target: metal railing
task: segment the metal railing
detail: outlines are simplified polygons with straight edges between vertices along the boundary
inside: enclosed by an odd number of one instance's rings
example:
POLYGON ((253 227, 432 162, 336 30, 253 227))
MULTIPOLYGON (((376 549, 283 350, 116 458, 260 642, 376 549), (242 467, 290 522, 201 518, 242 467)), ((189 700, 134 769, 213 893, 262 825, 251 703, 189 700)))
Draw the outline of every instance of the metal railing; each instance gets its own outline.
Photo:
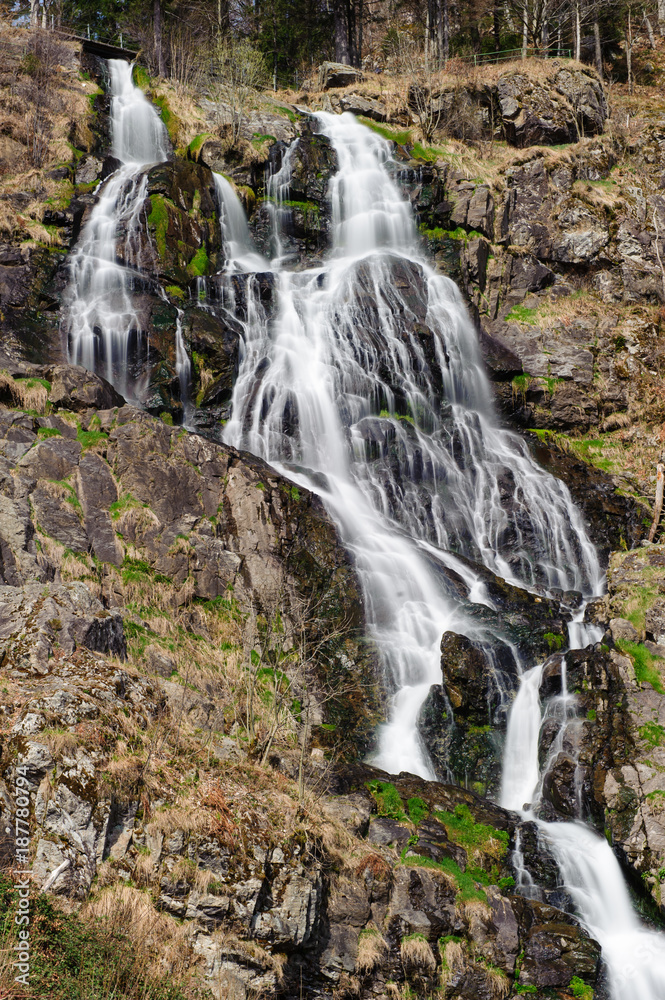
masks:
MULTIPOLYGON (((87 24, 77 24, 67 23, 57 19, 55 14, 40 16, 37 23, 33 27, 43 30, 50 30, 57 34, 62 34, 81 41, 90 41, 118 48, 124 51, 137 51, 139 47, 130 39, 125 39, 122 30, 105 36, 87 24), (135 49, 125 49, 125 44, 135 45, 135 49)), ((12 24, 23 27, 31 27, 29 19, 30 15, 30 8, 21 8, 15 11, 12 24)))
POLYGON ((553 48, 543 49, 519 47, 490 53, 479 53, 468 56, 451 56, 450 59, 464 62, 477 66, 505 61, 512 61, 524 58, 537 58, 541 59, 562 58, 572 59, 572 48, 553 48))

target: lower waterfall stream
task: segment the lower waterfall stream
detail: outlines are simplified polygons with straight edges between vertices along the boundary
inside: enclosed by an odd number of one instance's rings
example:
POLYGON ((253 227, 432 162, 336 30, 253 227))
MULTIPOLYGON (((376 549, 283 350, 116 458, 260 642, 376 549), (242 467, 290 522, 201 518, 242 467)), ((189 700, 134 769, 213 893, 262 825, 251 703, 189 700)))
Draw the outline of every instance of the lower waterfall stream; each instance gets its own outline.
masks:
MULTIPOLYGON (((288 197, 288 154, 273 187, 277 258, 271 265, 255 251, 238 198, 226 178, 216 176, 230 274, 247 276, 241 359, 224 441, 255 454, 322 498, 355 564, 362 588, 369 632, 380 652, 391 714, 379 730, 373 764, 393 774, 405 770, 433 780, 434 772, 418 730, 418 716, 431 685, 441 682, 440 640, 448 629, 481 643, 490 656, 501 643, 515 660, 520 687, 509 711, 510 691, 504 697, 508 719, 501 804, 530 819, 541 776, 538 757, 540 666, 525 664, 477 610, 492 607, 479 566, 519 587, 544 594, 578 592, 587 600, 603 591, 604 581, 597 554, 566 486, 539 467, 518 435, 499 427, 471 325, 455 283, 433 270, 422 253, 411 208, 393 178, 389 144, 349 115, 317 114, 315 119, 337 154, 338 171, 331 185, 333 247, 326 262, 303 271, 289 270, 282 252, 280 199, 288 197), (261 302, 256 273, 274 272, 277 303, 271 316, 261 302), (448 582, 450 571, 465 582, 466 596, 448 582)), ((105 184, 73 256, 65 322, 72 361, 101 372, 129 397, 135 394, 117 377, 138 330, 131 300, 133 275, 130 248, 118 264, 115 233, 122 227, 129 241, 146 193, 145 164, 167 158, 163 130, 153 110, 131 82, 131 68, 111 62, 114 151, 123 164, 105 184)), ((608 844, 580 822, 538 823, 559 864, 563 881, 589 933, 602 944, 614 1000, 663 1000, 665 996, 665 950, 662 936, 643 928, 633 910, 618 863, 608 844)), ((177 359, 182 390, 186 394, 190 369, 178 323, 177 359)), ((599 638, 578 621, 570 626, 571 646, 583 646, 599 638)), ((564 727, 575 707, 571 695, 561 712, 564 727)))

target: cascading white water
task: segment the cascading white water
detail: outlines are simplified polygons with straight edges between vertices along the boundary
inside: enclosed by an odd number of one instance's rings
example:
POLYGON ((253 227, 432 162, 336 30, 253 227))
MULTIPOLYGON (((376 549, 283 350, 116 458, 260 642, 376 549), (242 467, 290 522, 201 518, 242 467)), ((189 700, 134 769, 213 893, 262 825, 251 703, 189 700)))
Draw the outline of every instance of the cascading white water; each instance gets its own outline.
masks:
POLYGON ((146 165, 167 160, 169 154, 166 130, 155 110, 132 80, 132 66, 123 60, 109 60, 111 105, 112 153, 122 164, 104 183, 99 200, 91 212, 70 265, 70 280, 62 311, 62 326, 67 339, 70 362, 101 373, 127 397, 136 396, 136 387, 128 374, 131 359, 139 360, 147 345, 142 344, 141 328, 133 293, 141 284, 139 243, 140 217, 147 190, 146 165))
POLYGON ((220 209, 220 220, 222 235, 227 253, 228 265, 231 270, 250 271, 262 271, 268 269, 268 262, 257 253, 249 229, 246 216, 239 198, 229 180, 219 173, 213 173, 220 209))
MULTIPOLYGON (((302 273, 278 273, 278 315, 271 323, 248 286, 241 365, 225 440, 255 452, 322 496, 355 560, 363 589, 368 623, 382 656, 393 697, 391 714, 381 733, 376 763, 394 774, 402 770, 433 776, 417 732, 417 715, 430 685, 440 680, 439 641, 445 628, 478 637, 480 628, 468 614, 468 602, 490 603, 480 580, 455 554, 470 558, 516 584, 530 588, 579 589, 586 597, 602 592, 603 580, 595 550, 565 487, 537 467, 518 437, 498 428, 489 400, 491 394, 477 356, 474 335, 454 284, 433 272, 420 255, 412 214, 389 178, 389 146, 349 116, 318 115, 336 151, 340 169, 332 185, 334 248, 327 264, 302 273), (448 566, 464 577, 469 587, 466 607, 446 592, 436 566, 448 566), (424 327, 432 338, 428 357, 418 333, 424 327), (414 283, 426 290, 422 301, 412 294, 414 283), (435 387, 432 370, 438 366, 441 384, 435 387)), ((590 933, 600 941, 610 970, 614 1000, 662 1000, 665 996, 662 938, 640 928, 611 848, 580 823, 540 824, 560 864, 565 883, 590 933)), ((539 695, 542 665, 522 671, 520 688, 511 711, 505 751, 502 803, 532 819, 529 805, 539 789, 538 747, 541 718, 539 695)), ((569 627, 571 648, 581 647, 600 638, 579 616, 569 627)), ((271 189, 277 205, 288 196, 288 157, 271 189)), ((564 695, 558 708, 563 727, 569 722, 573 702, 564 695)), ((537 891, 524 868, 525 892, 537 891)))
MULTIPOLYGON (((510 712, 505 748, 501 804, 522 814, 525 820, 535 821, 547 841, 560 868, 563 883, 577 908, 581 921, 589 933, 601 946, 608 971, 613 1000, 662 1000, 665 996, 665 937, 642 926, 633 908, 618 862, 607 841, 580 822, 547 823, 537 820, 530 805, 537 798, 542 778, 538 755, 540 730, 543 718, 539 694, 543 666, 537 666, 522 676, 520 687, 510 712)), ((570 624, 571 648, 580 648, 600 639, 600 630, 577 621, 570 624)), ((570 697, 565 694, 566 674, 562 667, 562 692, 561 729, 557 740, 560 747, 570 718, 570 697)))
MULTIPOLYGON (((417 715, 430 686, 440 681, 439 640, 447 628, 481 639, 484 631, 444 589, 438 567, 449 565, 449 552, 461 554, 520 586, 596 592, 601 576, 596 554, 565 486, 539 469, 518 437, 497 427, 472 328, 454 284, 431 269, 421 254, 412 213, 389 176, 389 145, 350 116, 319 114, 320 125, 336 151, 340 168, 332 184, 333 252, 326 265, 299 273, 280 271, 277 318, 246 323, 243 356, 224 440, 256 453, 320 492, 354 558, 363 589, 369 627, 381 653, 393 701, 391 714, 380 735, 376 764, 394 773, 405 769, 431 778, 432 771, 416 730, 417 715)), ((273 187, 283 200, 287 182, 284 163, 273 187)), ((473 599, 488 603, 461 562, 473 599)))

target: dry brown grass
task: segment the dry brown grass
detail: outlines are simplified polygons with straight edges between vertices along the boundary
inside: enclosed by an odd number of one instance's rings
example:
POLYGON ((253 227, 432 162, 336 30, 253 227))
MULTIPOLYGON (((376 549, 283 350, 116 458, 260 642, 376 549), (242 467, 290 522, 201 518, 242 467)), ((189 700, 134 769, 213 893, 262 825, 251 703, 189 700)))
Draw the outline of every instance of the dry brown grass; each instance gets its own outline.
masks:
POLYGON ((43 729, 40 735, 40 740, 44 740, 54 758, 72 754, 80 744, 80 738, 74 733, 61 727, 43 729))
POLYGON ((424 935, 415 934, 407 937, 402 940, 400 946, 400 953, 402 964, 405 970, 414 970, 433 971, 436 967, 436 960, 431 947, 424 935))
POLYGON ((149 895, 137 889, 123 885, 112 887, 104 891, 95 899, 85 904, 80 911, 81 919, 100 921, 109 931, 120 933, 129 939, 139 955, 147 965, 150 974, 157 976, 167 970, 173 978, 183 978, 191 962, 191 948, 186 929, 171 917, 156 910, 149 895))
POLYGON ((6 372, 0 371, 0 392, 5 396, 9 394, 15 407, 35 411, 41 414, 45 412, 47 405, 48 390, 39 382, 33 379, 15 379, 6 372))
POLYGON ((439 952, 441 960, 440 981, 443 990, 455 974, 462 970, 465 964, 465 957, 462 945, 458 941, 449 940, 444 942, 439 942, 439 952))
POLYGON ((355 969, 359 974, 368 975, 380 966, 388 950, 388 946, 377 928, 372 926, 366 928, 360 932, 358 944, 358 951, 355 969))

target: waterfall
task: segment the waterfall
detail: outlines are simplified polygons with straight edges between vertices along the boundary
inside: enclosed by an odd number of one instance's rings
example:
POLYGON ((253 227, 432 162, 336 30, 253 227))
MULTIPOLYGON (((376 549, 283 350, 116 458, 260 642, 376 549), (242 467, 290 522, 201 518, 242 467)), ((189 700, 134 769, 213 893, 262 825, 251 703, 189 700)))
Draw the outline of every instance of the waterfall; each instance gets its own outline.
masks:
MULTIPOLYGON (((642 927, 635 913, 618 862, 607 841, 578 821, 548 823, 536 820, 530 804, 537 799, 539 787, 549 762, 540 770, 538 758, 540 728, 544 719, 538 694, 543 666, 537 666, 522 676, 520 687, 510 712, 504 756, 504 767, 501 803, 504 807, 520 812, 524 818, 537 823, 559 866, 564 886, 575 904, 582 923, 591 936, 601 945, 608 971, 613 1000, 661 1000, 665 995, 665 937, 642 927)), ((565 669, 563 665, 559 715, 562 727, 554 744, 560 747, 571 715, 571 696, 567 694, 565 669)), ((599 630, 592 628, 585 634, 580 623, 571 623, 571 646, 597 640, 599 630)), ((518 860, 518 870, 524 870, 521 856, 518 860)))
POLYGON ((132 81, 132 66, 123 60, 109 60, 111 103, 112 152, 121 165, 103 184, 100 196, 89 217, 70 263, 70 278, 62 309, 62 328, 67 340, 70 361, 102 374, 128 398, 136 398, 143 364, 147 359, 147 347, 141 332, 141 323, 133 293, 142 286, 140 251, 140 216, 147 193, 146 165, 167 160, 169 153, 166 131, 156 111, 132 81))
POLYGON ((229 269, 241 271, 260 271, 267 270, 269 266, 268 262, 258 254, 253 242, 243 207, 231 183, 222 174, 213 173, 220 209, 220 220, 222 236, 225 246, 229 269))
MULTIPOLYGON (((597 593, 602 583, 597 557, 566 487, 537 466, 519 437, 498 427, 472 328, 455 284, 431 269, 421 252, 413 216, 389 174, 390 145, 351 117, 320 113, 316 118, 337 153, 339 169, 332 183, 333 249, 328 262, 300 273, 279 270, 277 317, 245 323, 243 355, 224 440, 256 453, 321 494, 354 561, 362 585, 369 628, 380 652, 392 701, 390 716, 379 736, 376 764, 394 773, 404 769, 432 778, 432 769, 416 730, 417 715, 431 685, 441 681, 439 643, 447 628, 484 641, 488 634, 445 587, 443 567, 450 566, 450 554, 464 556, 523 588, 597 593)), ((456 570, 465 576, 471 601, 489 603, 461 559, 456 570)), ((285 159, 273 188, 285 201, 285 159)))
MULTIPOLYGON (((418 737, 417 718, 431 684, 440 682, 439 641, 446 628, 486 640, 470 605, 491 604, 478 577, 462 559, 466 557, 519 586, 540 592, 578 590, 587 598, 603 591, 604 583, 596 553, 566 487, 537 466, 520 438, 498 426, 472 328, 454 283, 434 272, 422 256, 411 211, 391 179, 389 145, 350 116, 316 115, 337 154, 339 170, 332 184, 333 248, 328 262, 300 274, 285 270, 277 239, 277 314, 270 321, 248 286, 240 369, 224 439, 257 454, 322 496, 354 561, 364 594, 368 627, 379 649, 392 699, 389 718, 380 731, 375 763, 393 774, 405 770, 432 778, 430 763, 418 737), (446 587, 440 567, 454 568, 469 586, 466 602, 456 599, 446 587)), ((612 981, 613 1000, 661 1000, 665 995, 665 963, 661 937, 642 928, 633 912, 619 866, 608 844, 580 823, 539 823, 560 865, 563 879, 587 929, 601 943, 612 981)), ((511 709, 505 748, 502 803, 529 818, 542 781, 538 758, 541 666, 519 665, 520 687, 511 709)), ((288 156, 272 185, 275 229, 279 236, 279 206, 288 197, 288 156)), ((598 630, 582 624, 583 611, 568 627, 571 647, 599 640, 598 630)), ((555 708, 563 730, 574 713, 574 700, 564 692, 555 708)), ((522 883, 530 895, 537 892, 523 864, 522 883)))

